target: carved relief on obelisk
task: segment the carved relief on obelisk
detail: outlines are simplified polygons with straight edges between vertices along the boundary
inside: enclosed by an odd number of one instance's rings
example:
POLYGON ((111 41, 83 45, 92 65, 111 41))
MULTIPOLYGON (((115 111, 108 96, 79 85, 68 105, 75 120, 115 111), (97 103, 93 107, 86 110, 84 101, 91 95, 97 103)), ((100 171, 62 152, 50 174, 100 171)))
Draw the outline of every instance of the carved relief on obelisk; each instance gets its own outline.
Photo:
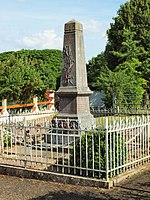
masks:
POLYGON ((72 54, 71 47, 69 45, 65 45, 67 46, 64 46, 63 51, 63 63, 62 78, 62 86, 67 86, 76 84, 74 82, 74 77, 72 71, 73 67, 75 63, 75 61, 72 54))

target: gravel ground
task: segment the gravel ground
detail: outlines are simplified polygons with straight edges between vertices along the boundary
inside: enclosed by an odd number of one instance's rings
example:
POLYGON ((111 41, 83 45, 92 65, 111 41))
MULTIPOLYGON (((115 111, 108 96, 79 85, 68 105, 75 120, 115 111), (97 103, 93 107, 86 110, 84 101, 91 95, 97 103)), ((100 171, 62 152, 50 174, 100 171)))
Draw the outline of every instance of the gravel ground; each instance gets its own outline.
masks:
POLYGON ((111 200, 134 200, 132 199, 139 200, 150 200, 150 162, 146 168, 139 173, 129 178, 122 182, 117 186, 113 188, 109 189, 105 189, 90 187, 86 187, 73 185, 56 183, 48 181, 44 181, 32 179, 27 179, 4 175, 0 175, 0 200, 102 200, 106 199, 111 200))

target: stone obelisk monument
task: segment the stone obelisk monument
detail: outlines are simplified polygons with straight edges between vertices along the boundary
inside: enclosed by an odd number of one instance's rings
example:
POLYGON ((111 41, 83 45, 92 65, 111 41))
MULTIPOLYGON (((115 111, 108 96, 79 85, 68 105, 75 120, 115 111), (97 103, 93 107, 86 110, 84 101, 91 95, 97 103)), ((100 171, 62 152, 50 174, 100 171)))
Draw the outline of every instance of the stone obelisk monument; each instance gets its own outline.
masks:
POLYGON ((65 24, 64 31, 63 57, 63 66, 61 79, 60 83, 60 87, 56 93, 59 97, 60 99, 59 112, 58 117, 66 118, 67 117, 71 118, 78 119, 81 124, 81 128, 90 128, 94 126, 95 126, 95 120, 93 116, 92 116, 90 112, 89 101, 89 97, 92 93, 89 88, 87 82, 87 75, 85 57, 84 47, 83 34, 83 29, 82 24, 74 20, 72 20, 65 24))

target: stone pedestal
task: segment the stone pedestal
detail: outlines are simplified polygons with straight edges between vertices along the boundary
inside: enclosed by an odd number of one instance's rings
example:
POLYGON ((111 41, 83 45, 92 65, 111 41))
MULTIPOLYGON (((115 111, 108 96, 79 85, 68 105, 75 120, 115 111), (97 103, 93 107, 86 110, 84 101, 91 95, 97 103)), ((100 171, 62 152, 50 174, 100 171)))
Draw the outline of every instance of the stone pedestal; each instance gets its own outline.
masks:
POLYGON ((89 101, 89 97, 92 93, 89 88, 87 82, 87 75, 85 59, 84 46, 83 35, 83 31, 82 24, 74 20, 72 20, 65 24, 64 36, 63 55, 63 66, 61 79, 60 86, 57 92, 55 93, 60 97, 59 113, 57 117, 62 118, 72 118, 80 120, 81 128, 90 128, 94 126, 95 126, 95 120, 91 114, 90 112, 89 101))

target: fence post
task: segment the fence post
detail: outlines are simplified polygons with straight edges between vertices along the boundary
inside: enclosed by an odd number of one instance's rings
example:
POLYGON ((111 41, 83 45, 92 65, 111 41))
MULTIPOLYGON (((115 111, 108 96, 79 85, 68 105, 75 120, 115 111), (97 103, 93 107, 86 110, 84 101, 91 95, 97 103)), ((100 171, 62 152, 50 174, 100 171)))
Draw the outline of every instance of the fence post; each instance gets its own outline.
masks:
POLYGON ((32 112, 37 113, 39 112, 38 103, 38 97, 34 96, 36 97, 33 97, 33 101, 34 105, 32 109, 32 112))
POLYGON ((105 141, 106 147, 105 145, 106 157, 105 165, 106 169, 106 180, 107 182, 109 178, 108 174, 109 176, 109 161, 108 146, 108 117, 106 117, 105 120, 105 125, 104 123, 105 131, 105 141))
POLYGON ((7 110, 7 99, 3 99, 2 102, 2 115, 5 116, 9 116, 9 114, 7 110))
POLYGON ((48 98, 50 101, 50 105, 48 105, 48 108, 51 110, 49 111, 54 111, 55 109, 54 102, 54 98, 55 94, 53 90, 49 90, 49 98, 48 98))

